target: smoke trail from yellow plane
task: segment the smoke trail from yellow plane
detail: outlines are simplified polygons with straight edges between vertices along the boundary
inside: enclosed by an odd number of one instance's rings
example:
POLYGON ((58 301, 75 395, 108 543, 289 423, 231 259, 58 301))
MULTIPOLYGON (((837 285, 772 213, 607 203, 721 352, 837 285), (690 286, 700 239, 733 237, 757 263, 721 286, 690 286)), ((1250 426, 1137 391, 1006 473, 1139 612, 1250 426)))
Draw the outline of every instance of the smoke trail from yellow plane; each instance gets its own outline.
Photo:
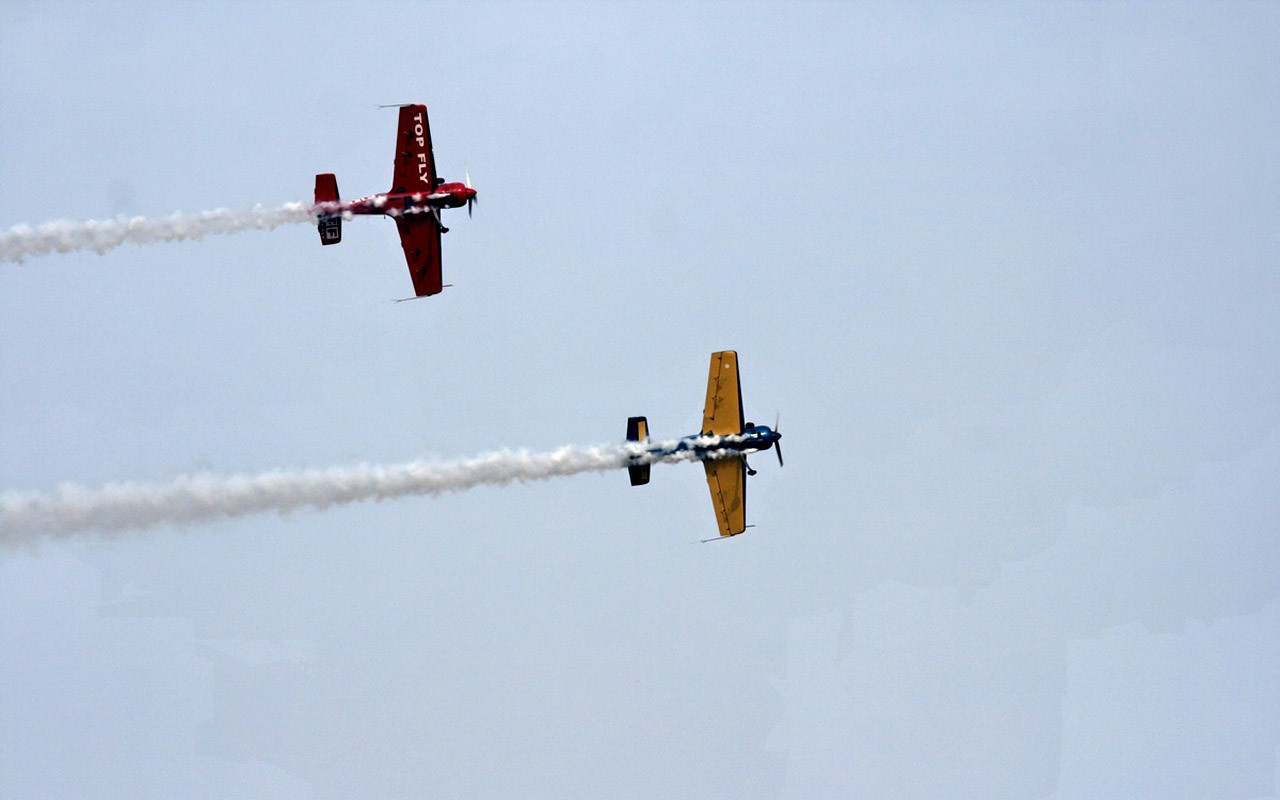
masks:
POLYGON ((59 253, 91 250, 101 254, 128 242, 140 244, 198 239, 205 236, 230 234, 250 230, 271 230, 284 225, 313 222, 314 218, 311 203, 287 203, 276 207, 257 206, 248 210, 236 211, 220 209, 192 214, 176 213, 167 217, 139 217, 79 222, 57 221, 34 226, 24 224, 15 226, 0 234, 0 261, 21 262, 25 259, 59 253))
POLYGON ((694 456, 687 452, 667 454, 650 452, 633 446, 567 446, 551 452, 533 453, 523 450, 503 450, 464 460, 442 462, 418 461, 389 465, 359 465, 321 470, 275 471, 254 475, 188 475, 166 482, 119 482, 92 489, 67 483, 50 492, 10 492, 0 495, 0 547, 17 548, 45 538, 59 538, 92 531, 107 533, 230 518, 265 512, 285 514, 302 509, 323 509, 356 502, 461 491, 480 486, 544 480, 555 477, 618 469, 633 463, 688 460, 694 456))

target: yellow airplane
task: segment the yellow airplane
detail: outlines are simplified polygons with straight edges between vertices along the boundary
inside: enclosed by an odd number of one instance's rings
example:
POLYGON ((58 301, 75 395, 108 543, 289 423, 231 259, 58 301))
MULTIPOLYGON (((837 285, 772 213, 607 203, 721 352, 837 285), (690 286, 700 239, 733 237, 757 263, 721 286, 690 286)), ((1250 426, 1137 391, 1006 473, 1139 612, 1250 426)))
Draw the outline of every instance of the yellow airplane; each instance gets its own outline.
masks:
MULTIPOLYGON (((747 453, 775 448, 780 466, 783 462, 776 422, 773 428, 744 421, 736 350, 712 353, 701 433, 684 437, 675 442, 650 444, 647 417, 629 417, 626 441, 642 446, 634 458, 659 458, 688 451, 703 462, 721 538, 741 534, 748 527, 745 522, 745 476, 757 474, 746 462, 747 453)), ((629 465, 631 486, 643 485, 649 482, 651 461, 629 465)))

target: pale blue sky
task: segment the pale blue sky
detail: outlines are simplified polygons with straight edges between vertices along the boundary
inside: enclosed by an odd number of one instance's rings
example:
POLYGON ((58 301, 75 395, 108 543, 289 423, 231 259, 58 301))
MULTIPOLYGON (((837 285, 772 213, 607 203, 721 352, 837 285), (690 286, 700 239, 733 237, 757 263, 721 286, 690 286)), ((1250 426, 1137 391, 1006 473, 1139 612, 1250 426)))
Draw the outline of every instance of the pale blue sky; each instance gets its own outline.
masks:
POLYGON ((306 227, 0 264, 0 489, 340 464, 621 440, 628 415, 646 414, 656 435, 684 435, 698 427, 709 352, 738 349, 748 417, 768 423, 781 410, 788 467, 762 457, 748 490, 749 536, 701 547, 715 527, 700 468, 656 466, 651 486, 631 490, 623 473, 149 532, 106 543, 89 538, 0 555, 0 791, 5 798, 694 797, 1255 798, 1280 796, 1280 455, 1279 92, 1280 12, 1274 4, 61 4, 6 1, 0 7, 0 225, 307 200, 315 172, 333 172, 348 198, 389 188, 394 117, 375 103, 427 102, 442 176, 470 173, 481 195, 475 218, 449 215, 443 296, 394 306, 410 285, 390 222, 356 219, 329 249, 306 227))

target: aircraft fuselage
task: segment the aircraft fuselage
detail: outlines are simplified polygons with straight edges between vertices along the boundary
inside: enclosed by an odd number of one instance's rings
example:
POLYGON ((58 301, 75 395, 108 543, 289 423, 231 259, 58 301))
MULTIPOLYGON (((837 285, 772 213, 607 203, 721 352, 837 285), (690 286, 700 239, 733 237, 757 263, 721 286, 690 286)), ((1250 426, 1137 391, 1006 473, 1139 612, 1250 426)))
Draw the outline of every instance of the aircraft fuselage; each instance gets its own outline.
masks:
POLYGON ((461 207, 476 196, 476 190, 461 183, 445 183, 439 185, 433 193, 394 193, 378 194, 347 201, 341 202, 336 210, 341 213, 355 215, 384 215, 396 216, 407 213, 420 213, 429 212, 433 209, 461 207))
POLYGON ((748 424, 741 435, 721 436, 698 434, 683 437, 674 443, 655 443, 646 448, 645 452, 658 456, 666 456, 684 452, 692 452, 700 460, 728 457, 742 456, 772 448, 781 438, 781 434, 767 426, 748 424))

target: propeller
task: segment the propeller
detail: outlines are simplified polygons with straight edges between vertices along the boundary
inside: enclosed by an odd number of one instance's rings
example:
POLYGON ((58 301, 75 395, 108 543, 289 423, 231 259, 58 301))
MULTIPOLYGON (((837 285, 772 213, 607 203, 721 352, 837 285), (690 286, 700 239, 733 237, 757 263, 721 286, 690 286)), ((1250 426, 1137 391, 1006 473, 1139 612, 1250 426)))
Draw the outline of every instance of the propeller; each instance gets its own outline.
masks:
MULTIPOLYGON (((783 467, 783 458, 780 447, 780 439, 774 442, 774 446, 780 467, 783 467)), ((780 417, 780 412, 776 412, 775 421, 774 432, 780 435, 779 427, 780 417)))
MULTIPOLYGON (((473 206, 476 202, 476 198, 475 194, 469 194, 467 201, 467 207, 469 219, 472 215, 473 206)), ((464 169, 465 183, 466 188, 474 190, 470 182, 469 171, 464 169)))

